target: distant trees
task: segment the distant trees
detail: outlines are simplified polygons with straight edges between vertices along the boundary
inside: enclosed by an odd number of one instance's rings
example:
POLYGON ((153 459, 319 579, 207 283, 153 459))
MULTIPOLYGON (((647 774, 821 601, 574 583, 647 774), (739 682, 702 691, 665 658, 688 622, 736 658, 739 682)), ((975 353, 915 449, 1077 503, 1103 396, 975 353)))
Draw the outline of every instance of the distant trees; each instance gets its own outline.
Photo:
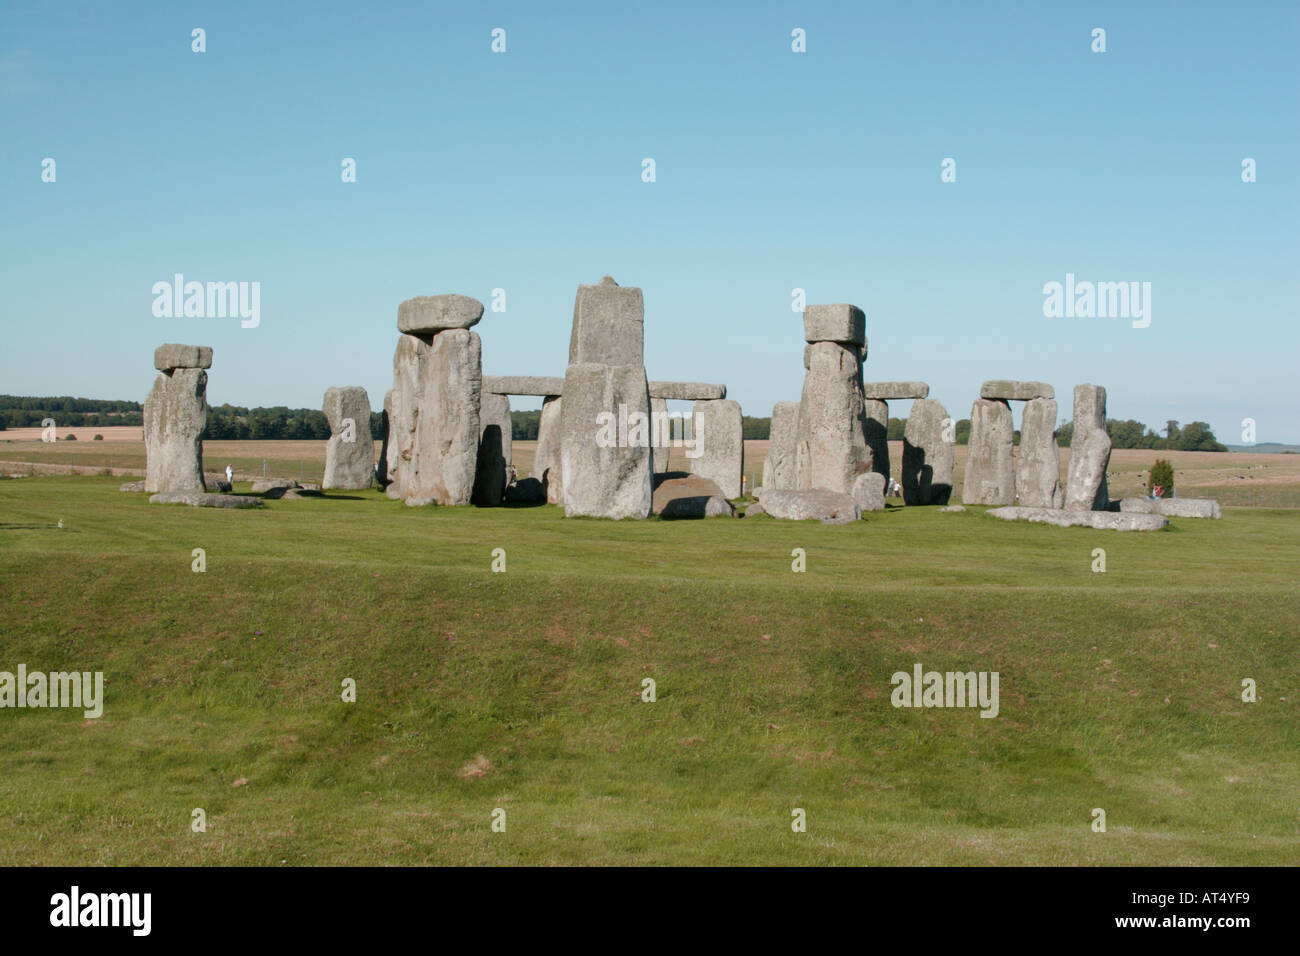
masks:
POLYGON ((541 410, 524 411, 515 411, 511 410, 511 422, 512 440, 536 440, 539 433, 541 410))
POLYGON ((1174 471, 1170 462, 1165 459, 1157 459, 1150 470, 1147 488, 1149 495, 1156 486, 1161 486, 1161 497, 1172 497, 1174 490, 1174 471))

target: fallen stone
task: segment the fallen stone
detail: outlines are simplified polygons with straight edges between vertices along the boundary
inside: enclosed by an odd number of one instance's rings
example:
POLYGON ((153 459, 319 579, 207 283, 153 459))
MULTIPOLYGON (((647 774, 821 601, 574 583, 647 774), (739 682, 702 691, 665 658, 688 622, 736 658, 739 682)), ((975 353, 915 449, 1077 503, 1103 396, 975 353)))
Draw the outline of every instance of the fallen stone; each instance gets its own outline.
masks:
POLYGON ((154 364, 157 370, 168 372, 181 368, 191 368, 206 369, 212 366, 212 347, 177 344, 164 344, 155 349, 154 364))
POLYGON ((765 510, 759 502, 754 502, 746 508, 741 517, 747 518, 760 516, 766 514, 765 510))
POLYGON ((517 376, 483 376, 482 392, 493 394, 548 397, 562 395, 563 377, 517 376))
POLYGON ((980 392, 980 398, 1007 401, 1011 400, 1026 401, 1038 398, 1054 399, 1054 388, 1049 384, 1038 382, 1031 382, 1007 380, 991 380, 983 383, 980 392))
POLYGON ((327 489, 362 490, 370 488, 374 481, 374 453, 370 425, 370 402, 365 389, 357 386, 326 389, 323 400, 323 411, 332 432, 326 447, 323 487, 327 489))
POLYGON ((1028 401, 1023 411, 1021 434, 1016 469, 1016 489, 1019 506, 1037 508, 1062 508, 1065 495, 1060 485, 1060 466, 1059 449, 1055 433, 1058 406, 1054 400, 1046 398, 1033 398, 1028 401))
POLYGON ((967 509, 963 506, 959 504, 955 504, 939 508, 937 511, 949 513, 966 513, 967 509))
POLYGON ((864 395, 869 400, 873 399, 882 401, 895 400, 923 399, 928 397, 929 387, 927 383, 921 382, 870 382, 864 383, 864 395))
POLYGON ((719 516, 734 516, 735 510, 715 482, 699 475, 693 475, 686 477, 665 479, 654 489, 652 510, 665 519, 701 518, 719 516))
POLYGON ((819 488, 805 489, 763 489, 759 502, 765 513, 775 518, 790 520, 820 519, 824 522, 845 523, 858 520, 862 515, 850 494, 819 488))
POLYGON ((400 332, 424 335, 432 335, 448 329, 468 329, 479 323, 484 311, 484 305, 476 299, 458 294, 444 294, 417 297, 404 301, 399 305, 397 327, 400 332))
POLYGON ((433 498, 429 497, 420 498, 420 497, 411 496, 404 499, 404 505, 407 507, 424 507, 435 503, 433 498))
POLYGON ((944 406, 936 400, 925 398, 914 401, 905 425, 901 482, 905 504, 910 506, 947 504, 952 493, 955 455, 954 425, 944 406))
POLYGON ((644 366, 644 307, 642 289, 635 287, 620 287, 607 275, 598 285, 580 285, 575 300, 569 355, 569 364, 602 364, 612 366, 644 366))
POLYGON ((145 492, 145 480, 127 482, 122 484, 119 489, 120 492, 145 492))
POLYGON ((796 449, 799 419, 799 402, 777 402, 773 407, 769 434, 770 438, 768 453, 763 466, 762 487, 774 489, 793 489, 796 485, 796 449))
POLYGON ((1211 498, 1185 498, 1151 499, 1136 497, 1120 499, 1120 513, 1137 513, 1154 514, 1173 517, 1221 519, 1221 508, 1219 502, 1211 498))
POLYGON ((1160 515, 1141 514, 1086 510, 1080 511, 1045 508, 1001 507, 986 511, 987 515, 1005 520, 1023 520, 1038 523, 1046 523, 1062 527, 1083 526, 1104 530, 1129 531, 1143 531, 1158 530, 1168 525, 1168 519, 1160 515))
POLYGON ((865 317, 862 310, 850 304, 834 304, 832 305, 811 305, 806 307, 803 314, 805 341, 809 343, 827 342, 848 343, 858 346, 865 344, 865 317))
POLYGON ((229 508, 254 508, 263 506, 263 500, 257 497, 234 495, 228 495, 200 492, 160 492, 152 495, 149 499, 150 503, 165 504, 184 504, 196 507, 229 508))
POLYGON ((741 407, 736 401, 724 400, 696 401, 693 407, 693 434, 697 455, 690 463, 692 473, 715 482, 724 497, 732 499, 741 497, 742 491, 744 447, 741 407))
POLYGON ((856 478, 851 492, 851 496, 860 513, 885 510, 885 476, 876 472, 868 472, 860 475, 856 478))
POLYGON ((971 427, 962 497, 964 504, 993 505, 1012 505, 1015 500, 1015 483, 1013 451, 1013 424, 1011 410, 1006 401, 980 398, 974 402, 971 414, 971 427))
POLYGON ((652 381, 649 384, 649 394, 652 399, 691 401, 702 401, 726 399, 726 385, 689 382, 674 382, 652 381))

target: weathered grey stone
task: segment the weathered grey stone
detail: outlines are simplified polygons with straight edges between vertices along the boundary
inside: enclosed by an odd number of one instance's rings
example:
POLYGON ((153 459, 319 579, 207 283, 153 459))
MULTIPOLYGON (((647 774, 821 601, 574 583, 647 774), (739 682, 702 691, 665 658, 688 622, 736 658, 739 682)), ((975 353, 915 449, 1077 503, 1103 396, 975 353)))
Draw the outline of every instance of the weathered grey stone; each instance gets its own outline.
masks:
POLYGON ((963 500, 964 504, 995 505, 1012 505, 1015 500, 1015 487, 1013 449, 1014 430, 1011 410, 1006 401, 979 398, 974 402, 971 415, 971 427, 963 486, 963 500))
POLYGON ((154 355, 154 365, 157 370, 169 372, 179 368, 193 368, 206 369, 212 366, 212 347, 177 344, 165 344, 156 348, 154 355))
POLYGON ((480 321, 484 311, 484 305, 475 299, 460 294, 444 294, 417 297, 404 301, 399 305, 397 327, 400 332, 424 335, 432 335, 447 329, 469 329, 480 321))
POLYGON ((561 466, 565 515, 615 518, 644 518, 650 514, 652 497, 651 438, 648 388, 643 366, 575 363, 567 367, 561 414, 561 466))
POLYGON ((259 478, 254 480, 251 485, 251 494, 262 494, 279 489, 299 488, 300 484, 295 479, 272 478, 259 478))
POLYGON ((1111 441, 1105 427, 1106 395, 1104 388, 1084 383, 1074 388, 1074 416, 1064 506, 1066 510, 1077 511, 1090 510, 1105 511, 1110 504, 1106 476, 1111 450, 1111 441))
POLYGON ((859 353, 855 347, 832 342, 819 342, 812 345, 810 368, 806 374, 799 410, 798 439, 796 445, 796 485, 800 489, 820 488, 849 495, 857 475, 872 470, 872 453, 866 442, 864 407, 859 353))
POLYGON ((159 372, 144 405, 143 420, 146 454, 145 490, 150 493, 167 492, 201 492, 206 490, 203 471, 201 435, 205 427, 208 407, 206 401, 207 372, 200 368, 179 367, 170 372, 159 372))
POLYGON ((948 513, 966 513, 966 509, 963 505, 955 504, 939 508, 938 511, 948 513))
POLYGON ((1039 523, 1046 523, 1062 527, 1084 526, 1102 530, 1133 531, 1145 531, 1158 530, 1168 525, 1168 519, 1160 515, 1140 514, 1085 510, 1081 511, 1045 508, 1001 507, 987 511, 986 515, 1005 520, 1023 520, 1039 523))
POLYGON ((803 351, 803 366, 806 370, 810 368, 811 364, 811 354, 812 344, 806 344, 803 351))
POLYGON ((507 470, 512 454, 512 436, 509 398, 504 394, 482 393, 480 404, 480 435, 477 458, 477 473, 472 502, 481 507, 500 505, 504 498, 507 484, 507 470))
POLYGON ((544 400, 539 421, 538 440, 534 458, 532 476, 541 480, 545 490, 545 499, 548 503, 563 505, 563 488, 560 469, 561 457, 561 435, 562 397, 550 396, 544 400))
POLYGON ((401 335, 394 359, 394 384, 391 406, 388 469, 390 483, 386 494, 397 499, 429 499, 441 505, 462 505, 470 503, 476 474, 481 386, 481 342, 477 334, 465 329, 450 329, 433 336, 401 335))
POLYGON ((682 478, 667 479, 660 482, 653 492, 653 512, 666 519, 699 518, 722 516, 732 517, 736 513, 720 487, 713 481, 698 475, 682 478))
POLYGON ((1060 455, 1055 433, 1058 405, 1053 399, 1039 397, 1028 400, 1023 412, 1021 432, 1016 471, 1016 489, 1019 506, 1035 508, 1062 508, 1064 501, 1064 493, 1060 483, 1060 455))
POLYGON ((793 489, 796 485, 796 449, 799 418, 799 402, 777 402, 773 407, 770 429, 768 453, 763 466, 762 487, 774 489, 793 489))
POLYGON ((1221 508, 1219 502, 1211 498, 1185 498, 1151 499, 1136 497, 1120 499, 1120 513, 1137 513, 1154 514, 1173 517, 1221 519, 1221 508))
POLYGON ((648 386, 651 399, 660 399, 690 401, 697 401, 725 399, 727 390, 725 385, 691 382, 650 381, 648 386))
POLYGON ((877 472, 869 472, 858 475, 852 488, 851 495, 860 512, 876 511, 885 510, 885 476, 877 472))
POLYGON ((261 498, 247 496, 219 494, 200 492, 176 492, 162 492, 154 494, 149 499, 149 503, 166 504, 182 504, 198 507, 227 508, 237 509, 263 507, 263 502, 261 498))
POLYGON ((895 400, 923 399, 928 397, 929 387, 927 383, 921 382, 909 382, 898 381, 894 382, 864 382, 864 396, 869 400, 873 399, 882 401, 895 400))
POLYGON ((889 411, 887 402, 867 397, 864 401, 864 434, 867 445, 871 449, 872 470, 884 477, 887 482, 891 474, 891 468, 888 438, 888 427, 889 411))
POLYGON ((693 432, 697 455, 690 463, 692 473, 713 481, 721 488, 723 496, 733 499, 742 495, 744 443, 741 407, 733 400, 696 401, 693 407, 693 432))
POLYGON ((915 400, 905 425, 901 482, 905 504, 910 505, 945 505, 949 500, 953 487, 955 449, 954 424, 944 406, 936 400, 926 398, 915 400))
POLYGON ((575 300, 569 355, 569 364, 603 364, 613 366, 644 366, 644 307, 642 289, 635 287, 620 287, 607 275, 599 285, 580 285, 575 300))
POLYGON ((364 490, 370 488, 374 480, 374 454, 370 423, 371 410, 368 395, 363 387, 353 386, 326 390, 323 401, 323 411, 331 430, 331 437, 327 440, 323 484, 324 489, 364 490))
POLYGON ((124 483, 119 488, 119 492, 134 492, 138 493, 146 490, 145 486, 146 482, 142 480, 124 483))
POLYGON ((1048 383, 1007 380, 989 380, 981 385, 980 398, 995 400, 1010 400, 1029 401, 1037 398, 1054 399, 1054 388, 1048 383))
POLYGON ((563 377, 521 376, 483 376, 482 392, 495 394, 548 397, 562 395, 563 377))
POLYGON ((652 469, 655 474, 667 473, 672 439, 670 422, 668 417, 667 400, 651 395, 650 400, 652 427, 652 469))
POLYGON ((849 343, 859 346, 865 344, 865 317, 863 311, 857 307, 849 304, 834 304, 830 305, 808 305, 803 313, 805 341, 809 343, 826 342, 849 343))
POLYGON ((766 514, 765 510, 759 502, 754 502, 747 507, 745 511, 741 515, 742 518, 757 517, 766 514))
POLYGON ((765 513, 775 518, 790 520, 816 519, 844 523, 858 520, 861 516, 857 505, 850 494, 819 488, 805 489, 765 489, 761 491, 759 501, 765 513))

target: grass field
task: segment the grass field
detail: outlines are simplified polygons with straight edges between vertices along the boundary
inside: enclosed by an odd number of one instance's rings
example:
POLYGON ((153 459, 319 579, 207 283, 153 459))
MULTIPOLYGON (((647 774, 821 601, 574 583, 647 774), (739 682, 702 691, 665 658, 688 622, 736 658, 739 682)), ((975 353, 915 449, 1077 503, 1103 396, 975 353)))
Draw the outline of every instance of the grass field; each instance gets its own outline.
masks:
POLYGON ((1175 520, 1163 533, 1124 534, 999 522, 981 515, 894 508, 844 528, 756 519, 695 522, 565 520, 558 508, 407 508, 374 492, 270 503, 257 512, 150 505, 109 477, 34 477, 0 482, 0 670, 103 670, 107 701, 97 721, 70 710, 0 710, 0 864, 726 863, 853 864, 1295 864, 1300 861, 1299 511, 1228 508, 1222 521, 1175 520), (999 672, 1000 716, 983 720, 976 709, 894 709, 889 677, 920 662, 926 669, 999 672), (1242 679, 1257 681, 1259 702, 1241 702, 1242 679), (806 549, 807 572, 791 572, 792 548, 806 549), (807 833, 791 832, 792 809, 807 811, 807 833), (341 682, 356 679, 357 703, 340 701, 341 682), (192 548, 206 549, 207 572, 192 572, 192 548), (191 832, 192 809, 206 811, 207 833, 191 832), (1092 832, 1092 808, 1106 810, 1107 832, 1092 832), (657 702, 641 701, 643 678, 657 681, 657 702), (493 548, 506 549, 506 572, 492 573, 493 548), (507 832, 491 831, 493 809, 506 810, 507 832), (1091 571, 1096 547, 1106 549, 1106 573, 1091 571))

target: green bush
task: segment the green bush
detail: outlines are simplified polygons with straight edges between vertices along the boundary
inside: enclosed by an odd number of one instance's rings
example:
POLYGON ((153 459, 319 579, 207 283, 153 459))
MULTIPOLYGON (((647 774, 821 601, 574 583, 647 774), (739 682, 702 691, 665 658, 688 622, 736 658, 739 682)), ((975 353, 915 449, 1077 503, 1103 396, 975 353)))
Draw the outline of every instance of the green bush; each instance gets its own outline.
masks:
POLYGON ((1149 471, 1148 493, 1151 493, 1156 485, 1162 486, 1162 497, 1172 497, 1174 489, 1174 471, 1170 462, 1164 459, 1157 459, 1149 471))
POLYGON ((94 435, 92 440, 97 441, 103 441, 103 435, 98 433, 94 435))
POLYGON ((77 439, 75 434, 70 433, 65 435, 63 441, 76 441, 77 439))

